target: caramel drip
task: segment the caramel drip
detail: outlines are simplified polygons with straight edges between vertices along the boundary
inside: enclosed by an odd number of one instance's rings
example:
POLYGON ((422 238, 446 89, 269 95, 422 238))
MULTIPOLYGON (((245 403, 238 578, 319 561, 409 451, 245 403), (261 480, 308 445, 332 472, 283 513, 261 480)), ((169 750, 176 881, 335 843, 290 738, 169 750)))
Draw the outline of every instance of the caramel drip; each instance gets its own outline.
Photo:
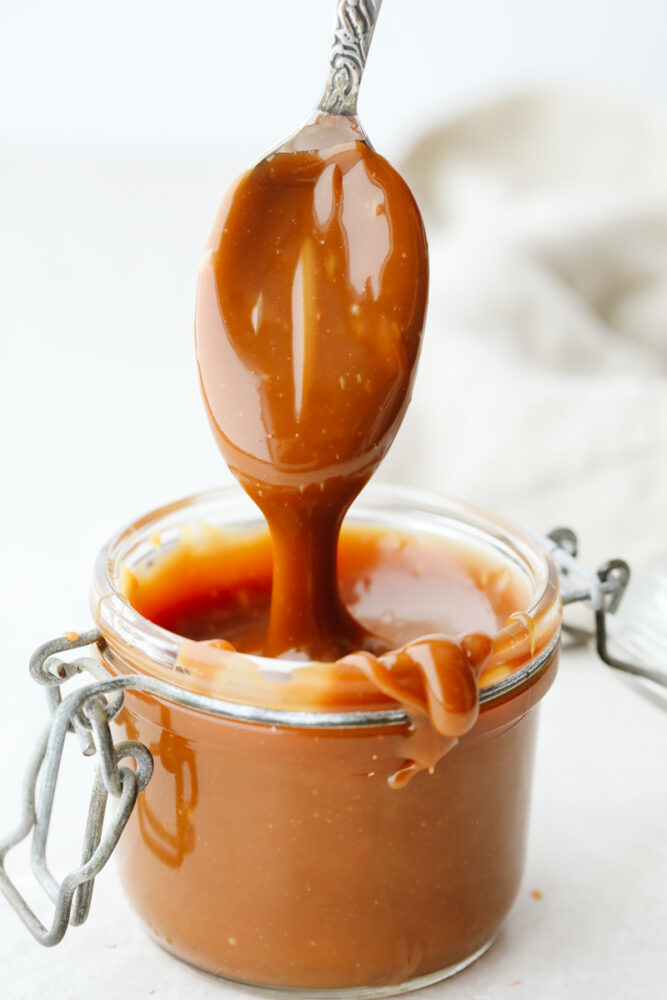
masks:
POLYGON ((536 627, 535 622, 531 616, 524 612, 520 611, 516 611, 509 616, 506 623, 508 626, 514 622, 524 626, 526 632, 531 658, 534 656, 536 644, 536 627))
POLYGON ((457 642, 444 636, 426 636, 379 657, 363 652, 344 657, 343 663, 356 666, 383 693, 405 707, 412 720, 412 730, 409 744, 412 755, 389 780, 392 787, 402 787, 420 770, 432 770, 436 763, 476 722, 479 711, 479 695, 478 682, 492 649, 492 640, 483 634, 470 634, 457 642))

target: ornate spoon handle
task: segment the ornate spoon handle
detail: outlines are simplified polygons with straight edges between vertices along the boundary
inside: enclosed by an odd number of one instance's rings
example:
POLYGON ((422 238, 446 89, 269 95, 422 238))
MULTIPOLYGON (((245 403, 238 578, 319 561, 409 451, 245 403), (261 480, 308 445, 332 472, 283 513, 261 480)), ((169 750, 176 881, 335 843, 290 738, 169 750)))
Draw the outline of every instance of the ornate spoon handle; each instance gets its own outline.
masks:
POLYGON ((330 57, 328 77, 323 94, 318 106, 319 110, 332 114, 355 116, 359 89, 372 37, 382 0, 337 0, 336 20, 330 57))

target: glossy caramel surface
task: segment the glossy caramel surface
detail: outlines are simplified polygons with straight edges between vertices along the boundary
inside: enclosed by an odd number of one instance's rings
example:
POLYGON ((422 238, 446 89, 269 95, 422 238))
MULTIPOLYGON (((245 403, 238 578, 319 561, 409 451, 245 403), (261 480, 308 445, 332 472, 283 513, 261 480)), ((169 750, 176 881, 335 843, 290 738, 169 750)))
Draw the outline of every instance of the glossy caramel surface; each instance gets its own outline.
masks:
POLYGON ((386 161, 359 140, 320 151, 274 154, 241 177, 224 202, 199 277, 196 320, 197 355, 204 398, 217 441, 227 463, 267 518, 273 542, 274 578, 270 621, 263 652, 270 656, 302 654, 315 659, 334 659, 362 648, 383 652, 383 645, 350 616, 339 596, 336 575, 336 540, 345 511, 380 462, 395 435, 409 400, 425 315, 428 275, 426 240, 419 211, 406 184, 386 161))
MULTIPOLYGON (((526 608, 531 600, 529 579, 502 560, 475 546, 421 533, 350 523, 342 528, 338 550, 337 575, 343 604, 367 630, 378 635, 387 646, 395 649, 426 634, 437 633, 457 638, 472 632, 498 633, 510 617, 526 608)), ((178 635, 195 642, 226 638, 239 652, 261 655, 268 630, 273 568, 272 541, 266 529, 188 525, 175 544, 164 546, 159 536, 155 538, 155 552, 143 565, 125 573, 124 589, 127 599, 144 617, 178 635)))
MULTIPOLYGON (((513 672, 512 654, 523 664, 531 648, 528 632, 519 652, 508 650, 500 634, 507 622, 525 612, 531 590, 526 577, 489 552, 449 540, 369 526, 352 525, 344 527, 339 544, 337 575, 345 611, 388 650, 379 656, 361 650, 328 664, 299 666, 289 684, 265 682, 263 686, 274 689, 282 707, 344 710, 378 706, 382 701, 403 705, 413 720, 408 759, 393 783, 398 787, 424 768, 431 768, 477 720, 479 709, 478 689, 513 672)), ((247 687, 253 667, 248 659, 225 657, 228 651, 262 655, 270 625, 270 608, 273 585, 273 549, 267 531, 218 530, 201 526, 187 530, 176 545, 159 549, 144 567, 126 575, 125 596, 144 617, 183 637, 178 666, 196 676, 220 674, 221 696, 261 701, 263 692, 247 687)))

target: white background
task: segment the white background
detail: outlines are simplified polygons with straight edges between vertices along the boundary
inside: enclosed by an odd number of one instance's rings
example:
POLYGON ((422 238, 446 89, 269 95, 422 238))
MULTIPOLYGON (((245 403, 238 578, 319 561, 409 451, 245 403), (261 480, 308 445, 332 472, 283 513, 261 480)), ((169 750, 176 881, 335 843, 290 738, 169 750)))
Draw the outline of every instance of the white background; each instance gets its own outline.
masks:
MULTIPOLYGON (((234 174, 300 123, 320 95, 332 16, 330 0, 215 2, 0 2, 0 513, 3 533, 0 584, 4 679, 0 704, 0 826, 14 821, 24 750, 39 726, 43 703, 26 679, 27 656, 44 638, 88 625, 87 592, 93 555, 112 530, 151 507, 229 478, 209 437, 196 383, 191 327, 196 267, 217 203, 234 174)), ((550 1000, 563 997, 656 1000, 665 994, 667 930, 664 877, 666 718, 651 704, 582 654, 565 659, 561 680, 545 704, 526 888, 499 944, 477 967, 432 996, 550 1000), (539 904, 529 897, 533 885, 545 892, 539 904)), ((376 147, 397 162, 421 128, 487 95, 565 80, 664 101, 667 93, 667 7, 662 0, 564 0, 549 4, 526 0, 450 2, 439 0, 385 0, 359 106, 376 147)), ((90 923, 57 952, 42 952, 18 932, 0 903, 0 992, 4 998, 126 998, 236 995, 171 962, 144 940, 115 889, 112 872, 102 879, 90 923)), ((73 841, 82 825, 81 793, 71 792, 73 841)))
MULTIPOLYGON (((3 0, 0 48, 3 99, 0 112, 3 138, 68 147, 154 152, 157 148, 197 160, 207 151, 213 159, 225 155, 237 169, 292 130, 316 102, 322 84, 334 4, 329 0, 163 0, 118 0, 113 4, 71 0, 16 3, 3 0)), ((662 0, 559 0, 558 4, 528 0, 465 0, 385 0, 364 84, 361 113, 378 148, 392 157, 417 125, 440 118, 445 109, 466 104, 494 91, 544 81, 592 82, 634 93, 664 95, 667 88, 665 45, 667 11, 662 0)))

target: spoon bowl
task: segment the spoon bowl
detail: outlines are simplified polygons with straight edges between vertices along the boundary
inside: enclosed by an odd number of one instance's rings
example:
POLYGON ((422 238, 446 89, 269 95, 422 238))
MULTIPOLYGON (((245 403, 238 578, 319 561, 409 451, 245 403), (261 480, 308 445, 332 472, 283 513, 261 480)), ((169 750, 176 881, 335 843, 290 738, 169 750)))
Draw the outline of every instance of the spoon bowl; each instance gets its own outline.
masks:
POLYGON ((363 0, 340 0, 327 84, 319 106, 303 127, 239 178, 223 202, 199 275, 196 318, 197 355, 204 400, 218 445, 229 466, 268 519, 274 543, 274 604, 285 604, 283 619, 291 618, 289 649, 313 652, 297 637, 296 619, 310 620, 306 631, 319 637, 315 647, 331 654, 357 648, 362 637, 338 599, 335 566, 338 531, 345 511, 381 461, 398 429, 410 397, 425 316, 428 276, 426 238, 417 204, 403 179, 371 146, 356 116, 356 97, 380 3, 363 0), (333 634, 355 635, 352 641, 334 642, 333 634))

